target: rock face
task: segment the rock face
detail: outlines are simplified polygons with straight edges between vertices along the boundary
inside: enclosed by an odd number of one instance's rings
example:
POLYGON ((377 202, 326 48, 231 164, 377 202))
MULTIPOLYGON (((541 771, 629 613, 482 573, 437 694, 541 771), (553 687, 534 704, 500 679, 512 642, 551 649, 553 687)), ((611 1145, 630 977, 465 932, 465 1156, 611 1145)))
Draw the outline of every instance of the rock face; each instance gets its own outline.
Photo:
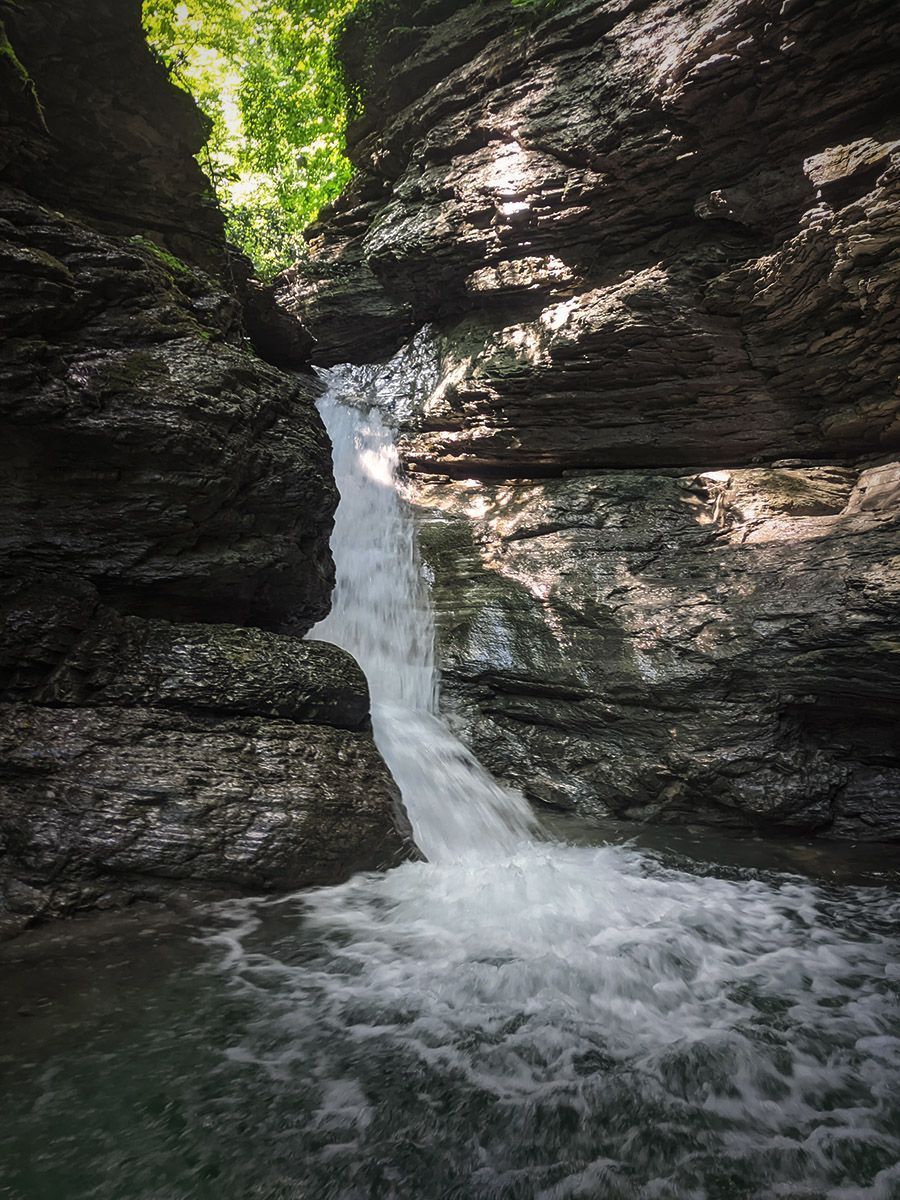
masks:
POLYGON ((880 838, 900 837, 900 718, 897 463, 900 446, 900 76, 900 25, 888 0, 676 0, 572 0, 532 5, 392 2, 350 25, 342 52, 365 103, 350 135, 359 175, 313 233, 313 259, 281 277, 276 291, 316 334, 319 362, 384 360, 425 323, 430 325, 389 364, 359 378, 395 405, 435 583, 448 709, 488 766, 547 803, 644 820, 704 821, 880 838))
POLYGON ((255 358, 241 342, 238 302, 215 281, 157 249, 149 239, 112 240, 35 203, 21 192, 0 191, 4 265, 3 308, 9 338, 0 363, 6 467, 0 500, 0 554, 8 571, 24 564, 49 571, 73 564, 111 600, 138 611, 192 620, 224 620, 305 631, 327 611, 334 574, 327 546, 335 499, 327 438, 314 407, 315 384, 286 376, 255 358))
POLYGON ((163 895, 177 884, 218 890, 288 888, 339 881, 358 869, 392 865, 408 852, 409 829, 394 783, 370 739, 366 682, 357 664, 338 647, 230 625, 179 624, 122 614, 103 605, 94 589, 81 581, 34 576, 8 588, 3 607, 3 680, 0 709, 0 833, 4 854, 5 913, 0 914, 0 930, 77 909, 163 895))
POLYGON ((4 178, 41 201, 110 234, 139 234, 206 269, 227 266, 230 255, 223 238, 224 221, 206 179, 194 158, 207 140, 206 120, 186 93, 170 84, 163 66, 149 51, 140 31, 141 0, 27 0, 1 0, 0 13, 13 52, 24 71, 27 84, 14 80, 8 61, 3 145, 0 155, 4 178))
POLYGON ((306 333, 253 284, 221 238, 221 221, 191 154, 203 143, 203 124, 188 97, 172 87, 142 40, 139 3, 36 3, 1 4, 0 100, 5 120, 0 139, 0 322, 0 417, 3 439, 0 485, 0 624, 0 861, 0 926, 13 930, 39 917, 195 886, 257 890, 339 880, 360 867, 378 867, 406 853, 408 829, 394 786, 371 741, 366 683, 357 666, 338 650, 298 640, 328 609, 334 574, 328 544, 336 498, 327 436, 314 405, 319 386, 312 376, 285 375, 256 356, 245 329, 267 359, 298 367, 310 345, 306 333))
POLYGON ((444 694, 464 735, 484 761, 535 799, 590 814, 682 823, 758 824, 858 838, 900 838, 900 776, 896 739, 900 646, 896 621, 900 590, 896 508, 900 495, 900 470, 896 466, 861 473, 836 467, 743 469, 689 475, 620 471, 531 484, 431 485, 416 490, 424 509, 423 548, 434 576, 444 664, 444 694))

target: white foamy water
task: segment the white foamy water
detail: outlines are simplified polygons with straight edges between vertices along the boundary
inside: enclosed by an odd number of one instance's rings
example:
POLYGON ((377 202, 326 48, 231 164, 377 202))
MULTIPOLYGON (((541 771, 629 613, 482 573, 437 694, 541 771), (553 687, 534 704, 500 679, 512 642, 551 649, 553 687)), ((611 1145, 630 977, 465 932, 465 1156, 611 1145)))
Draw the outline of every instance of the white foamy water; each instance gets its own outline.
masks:
POLYGON ((698 877, 630 849, 568 846, 537 840, 523 798, 498 787, 438 716, 431 614, 390 432, 378 414, 345 405, 339 375, 321 408, 333 440, 341 504, 332 543, 339 575, 333 612, 312 634, 343 646, 357 657, 370 680, 376 740, 400 785, 419 843, 430 860, 280 901, 229 906, 233 922, 211 939, 223 948, 223 965, 257 1013, 229 1060, 274 1098, 266 1121, 302 1168, 302 1184, 271 1195, 362 1200, 637 1198, 644 1200, 896 1200, 900 1195, 900 1033, 895 899, 881 889, 822 889, 799 879, 698 877))
POLYGON ((312 630, 309 637, 336 643, 354 655, 369 679, 375 740, 400 787, 421 849, 432 862, 510 853, 528 837, 534 823, 527 802, 519 794, 501 789, 438 717, 433 617, 417 548, 415 528, 397 478, 398 458, 392 433, 375 408, 366 412, 342 403, 340 373, 319 406, 333 442, 335 476, 341 498, 331 542, 338 576, 330 615, 312 630))

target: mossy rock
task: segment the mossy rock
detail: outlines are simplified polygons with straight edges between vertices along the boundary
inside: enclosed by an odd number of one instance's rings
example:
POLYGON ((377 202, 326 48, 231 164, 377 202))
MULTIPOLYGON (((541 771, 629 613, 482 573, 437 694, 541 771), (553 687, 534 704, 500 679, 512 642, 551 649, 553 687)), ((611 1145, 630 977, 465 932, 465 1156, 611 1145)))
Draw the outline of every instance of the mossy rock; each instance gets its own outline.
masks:
POLYGON ((148 252, 157 261, 162 264, 171 275, 179 282, 186 282, 194 278, 194 274, 190 267, 177 257, 161 247, 152 240, 142 235, 134 235, 129 239, 130 243, 148 252))
POLYGON ((43 112, 35 85, 29 73, 17 54, 15 49, 8 36, 1 16, 0 19, 0 97, 9 117, 15 120, 23 120, 28 124, 37 126, 44 132, 48 132, 43 112))

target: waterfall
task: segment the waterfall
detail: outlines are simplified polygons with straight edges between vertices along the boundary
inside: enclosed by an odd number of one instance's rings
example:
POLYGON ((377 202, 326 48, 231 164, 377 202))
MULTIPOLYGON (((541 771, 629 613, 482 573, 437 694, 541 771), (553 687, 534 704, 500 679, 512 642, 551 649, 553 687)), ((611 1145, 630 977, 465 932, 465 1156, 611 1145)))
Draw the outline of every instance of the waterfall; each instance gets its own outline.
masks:
POLYGON ((408 404, 429 354, 424 337, 388 371, 336 370, 321 407, 332 436, 341 499, 333 539, 338 579, 332 613, 314 632, 352 651, 370 679, 374 735, 399 783, 426 859, 291 895, 234 899, 204 907, 192 935, 135 915, 125 929, 92 924, 66 950, 63 976, 45 973, 41 940, 24 1011, 5 999, 0 1067, 11 1073, 0 1136, 0 1196, 78 1200, 558 1200, 897 1200, 900 1195, 900 908, 890 886, 817 885, 797 875, 714 866, 619 846, 552 841, 536 836, 524 799, 494 782, 440 720, 430 598, 387 416, 408 404))
POLYGON ((498 786, 444 725, 438 714, 433 621, 390 429, 338 370, 320 407, 333 439, 340 500, 333 540, 338 579, 332 612, 312 633, 354 653, 369 678, 376 741, 399 784, 426 859, 287 898, 230 903, 208 942, 218 948, 235 994, 253 1006, 242 1036, 229 1042, 229 1070, 258 1106, 251 1137, 260 1166, 259 1195, 392 1200, 567 1200, 770 1200, 776 1196, 830 1200, 892 1200, 900 1194, 900 1039, 896 897, 885 888, 820 888, 798 877, 690 869, 626 847, 557 844, 535 838, 523 798, 498 786))
POLYGON ((529 837, 534 822, 524 796, 501 788, 439 717, 432 609, 420 562, 412 513, 402 494, 394 436, 376 408, 365 410, 342 402, 342 374, 337 370, 319 406, 334 446, 334 471, 341 498, 331 545, 338 575, 331 612, 308 636, 342 646, 358 660, 369 681, 374 737, 399 786, 420 847, 431 862, 508 854, 529 837))

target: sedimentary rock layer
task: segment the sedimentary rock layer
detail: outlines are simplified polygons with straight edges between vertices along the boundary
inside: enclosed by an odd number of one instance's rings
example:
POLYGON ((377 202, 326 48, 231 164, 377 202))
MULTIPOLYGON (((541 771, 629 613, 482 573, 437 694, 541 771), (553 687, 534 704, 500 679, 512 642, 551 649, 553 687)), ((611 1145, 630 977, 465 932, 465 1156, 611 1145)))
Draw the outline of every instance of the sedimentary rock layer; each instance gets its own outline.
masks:
POLYGON ((488 766, 534 799, 594 816, 822 831, 853 838, 900 838, 900 773, 896 740, 900 687, 898 502, 900 470, 788 466, 688 474, 617 471, 537 483, 420 485, 413 492, 423 511, 422 546, 433 577, 444 670, 444 701, 455 724, 488 766))
POLYGON ((395 785, 371 741, 366 682, 356 662, 335 646, 224 624, 179 624, 122 614, 103 605, 95 590, 80 580, 33 576, 8 587, 0 611, 3 636, 0 671, 0 832, 5 864, 0 880, 0 931, 12 931, 31 921, 96 906, 170 894, 173 888, 231 890, 290 888, 341 880, 357 869, 391 865, 409 852, 409 830, 395 785))
POLYGON ((307 318, 319 338, 319 360, 378 358, 397 346, 404 332, 436 319, 445 333, 443 387, 430 398, 412 454, 424 467, 458 474, 614 465, 727 465, 799 455, 824 459, 895 450, 900 442, 896 415, 898 210, 898 25, 886 0, 833 3, 563 3, 520 11, 500 1, 483 5, 426 6, 412 14, 403 38, 388 39, 374 71, 372 32, 345 39, 349 69, 369 100, 351 148, 361 173, 313 240, 314 258, 281 281, 281 296, 307 318))
POLYGON ((528 5, 393 2, 363 12, 344 37, 343 55, 363 101, 350 138, 358 176, 312 233, 312 257, 278 281, 280 298, 311 323, 320 361, 395 359, 358 382, 395 405, 434 577, 449 706, 490 767, 546 802, 643 819, 716 821, 864 836, 898 837, 897 510, 894 461, 900 449, 900 75, 900 24, 888 0, 591 0, 528 5))
POLYGON ((242 341, 239 304, 218 282, 156 248, 150 239, 121 240, 101 235, 34 202, 21 192, 1 191, 2 311, 8 337, 0 364, 5 465, 0 506, 0 554, 8 572, 27 566, 51 571, 66 565, 130 608, 180 619, 226 620, 305 631, 327 611, 333 578, 327 538, 337 497, 331 476, 329 445, 315 406, 315 382, 287 376, 256 359, 242 341))

